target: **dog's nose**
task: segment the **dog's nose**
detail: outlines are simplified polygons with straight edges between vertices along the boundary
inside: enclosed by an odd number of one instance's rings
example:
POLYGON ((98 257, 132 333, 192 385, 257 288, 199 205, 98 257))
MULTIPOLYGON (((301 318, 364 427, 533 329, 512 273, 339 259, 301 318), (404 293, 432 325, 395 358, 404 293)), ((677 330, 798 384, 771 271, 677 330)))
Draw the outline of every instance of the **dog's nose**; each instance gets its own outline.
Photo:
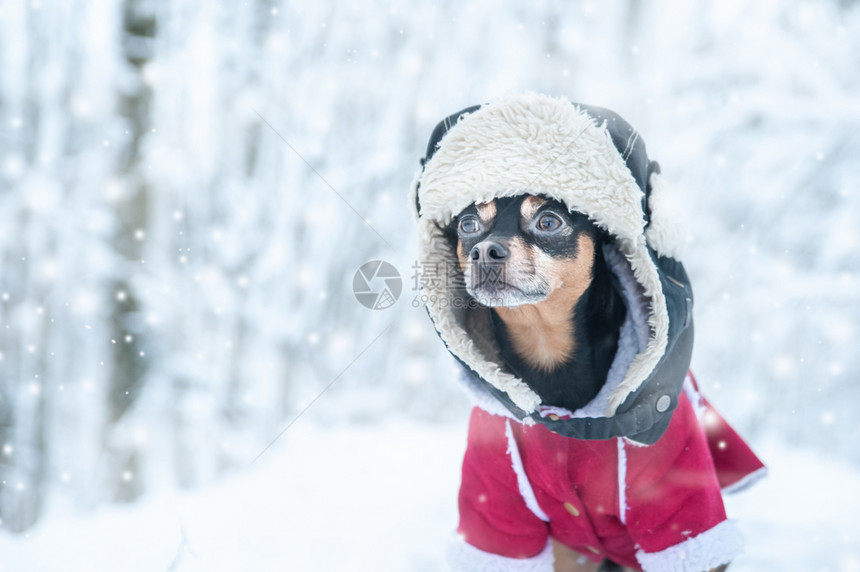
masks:
POLYGON ((493 241, 483 241, 474 246, 470 252, 470 257, 473 263, 499 263, 505 261, 508 257, 510 253, 508 249, 501 243, 493 241))

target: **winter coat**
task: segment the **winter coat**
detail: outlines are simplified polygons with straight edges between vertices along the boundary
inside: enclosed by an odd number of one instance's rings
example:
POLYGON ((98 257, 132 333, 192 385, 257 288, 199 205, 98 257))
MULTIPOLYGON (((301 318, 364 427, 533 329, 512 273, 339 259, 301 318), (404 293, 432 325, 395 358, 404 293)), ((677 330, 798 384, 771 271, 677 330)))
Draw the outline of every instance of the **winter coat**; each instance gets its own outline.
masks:
POLYGON ((597 562, 605 558, 632 568, 657 571, 705 571, 729 561, 742 550, 742 538, 736 526, 727 520, 720 491, 743 489, 763 469, 759 460, 699 394, 689 375, 666 433, 653 445, 642 447, 622 437, 605 440, 582 440, 560 436, 541 424, 527 425, 474 407, 470 420, 468 445, 464 460, 459 502, 461 542, 454 543, 449 557, 457 570, 552 570, 549 536, 597 562), (703 422, 712 428, 707 432, 701 430, 703 422))
POLYGON ((703 570, 728 561, 740 550, 740 536, 725 516, 718 479, 741 483, 764 467, 727 425, 716 442, 731 440, 732 447, 712 448, 694 409, 704 410, 694 389, 684 391, 693 346, 692 289, 679 257, 684 238, 659 174, 659 165, 648 159, 641 136, 614 112, 535 94, 511 96, 452 115, 437 126, 411 189, 418 226, 420 267, 434 278, 422 280, 422 299, 440 337, 463 368, 462 382, 479 408, 472 415, 460 500, 462 541, 453 558, 473 570, 551 570, 548 535, 596 560, 608 556, 624 564, 656 570, 703 570), (493 338, 486 308, 474 303, 464 287, 456 255, 444 235, 444 228, 468 205, 521 194, 543 195, 585 214, 611 237, 602 252, 628 312, 619 333, 618 348, 603 388, 591 402, 573 413, 543 402, 526 382, 504 367, 493 338))

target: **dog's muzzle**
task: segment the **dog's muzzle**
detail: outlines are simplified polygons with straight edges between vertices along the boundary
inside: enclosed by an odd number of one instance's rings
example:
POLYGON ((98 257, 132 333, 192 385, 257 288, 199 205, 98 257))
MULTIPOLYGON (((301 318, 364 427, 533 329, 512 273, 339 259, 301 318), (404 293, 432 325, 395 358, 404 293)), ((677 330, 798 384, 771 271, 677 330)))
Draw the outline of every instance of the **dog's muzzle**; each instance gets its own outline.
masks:
POLYGON ((481 304, 492 307, 505 306, 516 306, 537 303, 546 299, 548 292, 547 285, 534 274, 525 274, 516 270, 510 259, 511 251, 503 242, 495 240, 486 240, 475 245, 469 252, 470 263, 466 265, 465 278, 467 291, 481 304))

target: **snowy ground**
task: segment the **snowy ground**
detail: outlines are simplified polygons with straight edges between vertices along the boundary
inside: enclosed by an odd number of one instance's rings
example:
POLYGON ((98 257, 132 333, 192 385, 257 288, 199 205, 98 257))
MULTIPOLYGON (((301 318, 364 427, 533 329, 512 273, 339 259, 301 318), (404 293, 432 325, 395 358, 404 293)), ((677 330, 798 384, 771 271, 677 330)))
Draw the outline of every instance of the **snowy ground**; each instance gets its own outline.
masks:
MULTIPOLYGON (((24 537, 0 536, 0 571, 207 571, 329 571, 333 570, 414 571, 444 570, 444 547, 456 522, 456 498, 460 458, 464 447, 465 423, 437 426, 390 420, 382 425, 322 427, 299 421, 246 473, 194 492, 153 494, 137 504, 125 508, 107 507, 92 515, 52 515, 24 537)), ((739 519, 747 537, 747 553, 732 566, 732 571, 762 571, 847 572, 860 570, 860 470, 774 441, 758 444, 758 451, 770 466, 771 476, 753 489, 727 500, 730 516, 739 519)))

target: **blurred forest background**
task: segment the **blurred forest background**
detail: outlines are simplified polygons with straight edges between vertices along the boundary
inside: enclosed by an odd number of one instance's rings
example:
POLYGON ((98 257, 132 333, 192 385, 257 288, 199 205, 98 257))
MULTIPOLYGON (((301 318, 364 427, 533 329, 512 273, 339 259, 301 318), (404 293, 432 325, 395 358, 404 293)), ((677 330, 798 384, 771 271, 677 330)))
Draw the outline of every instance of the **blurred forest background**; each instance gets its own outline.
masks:
POLYGON ((0 0, 0 524, 7 531, 24 532, 54 505, 86 510, 106 502, 127 502, 163 487, 194 487, 246 467, 309 405, 304 422, 363 425, 399 415, 441 423, 463 416, 468 406, 452 379, 453 366, 421 308, 413 307, 414 228, 405 195, 434 123, 456 110, 514 91, 534 90, 616 110, 640 131, 685 209, 691 238, 684 258, 696 293, 697 343, 693 367, 711 401, 753 441, 767 434, 860 464, 858 330, 860 317, 860 7, 856 2, 803 0, 542 2, 477 1, 308 3, 253 0, 242 2, 107 0, 67 2, 0 0), (356 302, 351 289, 354 270, 371 258, 392 261, 404 277, 404 293, 393 309, 372 311, 356 302))

